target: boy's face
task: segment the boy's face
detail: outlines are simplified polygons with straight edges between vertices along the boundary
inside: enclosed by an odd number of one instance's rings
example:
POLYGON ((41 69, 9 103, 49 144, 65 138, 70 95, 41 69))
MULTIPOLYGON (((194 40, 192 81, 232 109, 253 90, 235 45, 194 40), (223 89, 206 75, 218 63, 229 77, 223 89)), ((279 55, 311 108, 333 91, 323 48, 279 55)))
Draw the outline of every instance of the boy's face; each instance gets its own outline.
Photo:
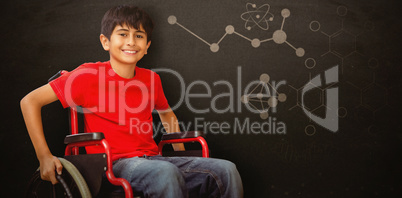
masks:
POLYGON ((126 65, 129 66, 136 65, 139 60, 146 54, 151 42, 147 42, 147 36, 141 24, 140 29, 135 29, 135 28, 124 25, 123 26, 117 25, 114 29, 110 37, 110 40, 102 34, 100 38, 103 48, 107 51, 109 51, 111 63, 115 66, 122 66, 126 65))

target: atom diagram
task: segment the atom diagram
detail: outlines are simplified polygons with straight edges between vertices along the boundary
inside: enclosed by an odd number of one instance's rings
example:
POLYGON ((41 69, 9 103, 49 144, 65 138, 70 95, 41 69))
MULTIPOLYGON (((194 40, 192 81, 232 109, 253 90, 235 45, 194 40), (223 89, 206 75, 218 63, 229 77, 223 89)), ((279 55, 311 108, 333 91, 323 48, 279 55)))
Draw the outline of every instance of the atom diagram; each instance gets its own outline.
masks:
POLYGON ((245 22, 246 20, 245 27, 247 30, 251 30, 253 27, 257 26, 263 30, 268 30, 269 26, 268 21, 273 21, 273 16, 274 15, 269 12, 270 6, 269 4, 265 4, 257 8, 256 4, 248 3, 247 2, 246 7, 247 12, 246 12, 241 15, 241 20, 242 18, 245 22))
POLYGON ((280 102, 285 102, 287 98, 286 94, 282 93, 278 93, 278 92, 273 85, 269 82, 270 78, 269 74, 265 74, 260 75, 260 78, 258 83, 250 93, 242 96, 241 100, 244 104, 248 105, 258 112, 260 113, 260 118, 263 119, 268 119, 269 115, 268 111, 269 113, 270 108, 276 108, 278 104, 278 100, 280 102))

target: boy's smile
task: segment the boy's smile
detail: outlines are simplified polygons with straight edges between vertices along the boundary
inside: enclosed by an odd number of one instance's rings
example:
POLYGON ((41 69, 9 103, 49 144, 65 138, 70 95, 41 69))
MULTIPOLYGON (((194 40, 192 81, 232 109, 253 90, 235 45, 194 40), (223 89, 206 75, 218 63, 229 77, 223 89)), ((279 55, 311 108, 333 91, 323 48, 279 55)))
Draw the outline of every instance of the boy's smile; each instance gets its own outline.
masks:
POLYGON ((133 28, 126 25, 117 25, 114 29, 109 39, 102 34, 100 37, 100 39, 104 49, 109 52, 110 56, 110 62, 114 70, 120 70, 120 72, 116 71, 121 77, 126 76, 123 71, 128 69, 134 71, 136 65, 139 60, 146 54, 151 42, 147 42, 147 35, 142 26, 138 29, 133 28))

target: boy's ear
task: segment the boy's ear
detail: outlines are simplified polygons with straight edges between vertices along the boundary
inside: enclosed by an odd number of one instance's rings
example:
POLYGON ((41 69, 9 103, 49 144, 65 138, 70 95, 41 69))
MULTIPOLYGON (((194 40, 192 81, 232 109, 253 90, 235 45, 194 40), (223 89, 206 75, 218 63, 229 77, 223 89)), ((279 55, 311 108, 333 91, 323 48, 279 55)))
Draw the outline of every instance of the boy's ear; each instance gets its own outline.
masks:
POLYGON ((105 51, 109 51, 110 47, 109 46, 109 40, 105 35, 101 34, 100 37, 100 41, 105 51))
POLYGON ((147 51, 151 44, 151 41, 149 41, 147 45, 145 54, 147 54, 147 51))

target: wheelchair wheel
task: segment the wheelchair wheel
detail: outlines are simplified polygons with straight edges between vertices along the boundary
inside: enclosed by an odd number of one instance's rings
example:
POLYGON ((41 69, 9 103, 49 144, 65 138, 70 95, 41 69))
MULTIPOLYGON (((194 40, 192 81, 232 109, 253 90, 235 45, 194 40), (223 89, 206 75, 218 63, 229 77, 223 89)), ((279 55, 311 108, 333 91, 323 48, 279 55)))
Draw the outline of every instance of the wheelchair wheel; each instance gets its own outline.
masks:
POLYGON ((85 181, 82 176, 72 163, 63 158, 58 158, 63 166, 62 176, 60 175, 58 184, 54 185, 53 186, 51 182, 42 180, 40 176, 40 172, 39 169, 35 172, 29 183, 28 188, 26 192, 26 198, 48 198, 75 197, 90 198, 91 194, 89 189, 85 181))

